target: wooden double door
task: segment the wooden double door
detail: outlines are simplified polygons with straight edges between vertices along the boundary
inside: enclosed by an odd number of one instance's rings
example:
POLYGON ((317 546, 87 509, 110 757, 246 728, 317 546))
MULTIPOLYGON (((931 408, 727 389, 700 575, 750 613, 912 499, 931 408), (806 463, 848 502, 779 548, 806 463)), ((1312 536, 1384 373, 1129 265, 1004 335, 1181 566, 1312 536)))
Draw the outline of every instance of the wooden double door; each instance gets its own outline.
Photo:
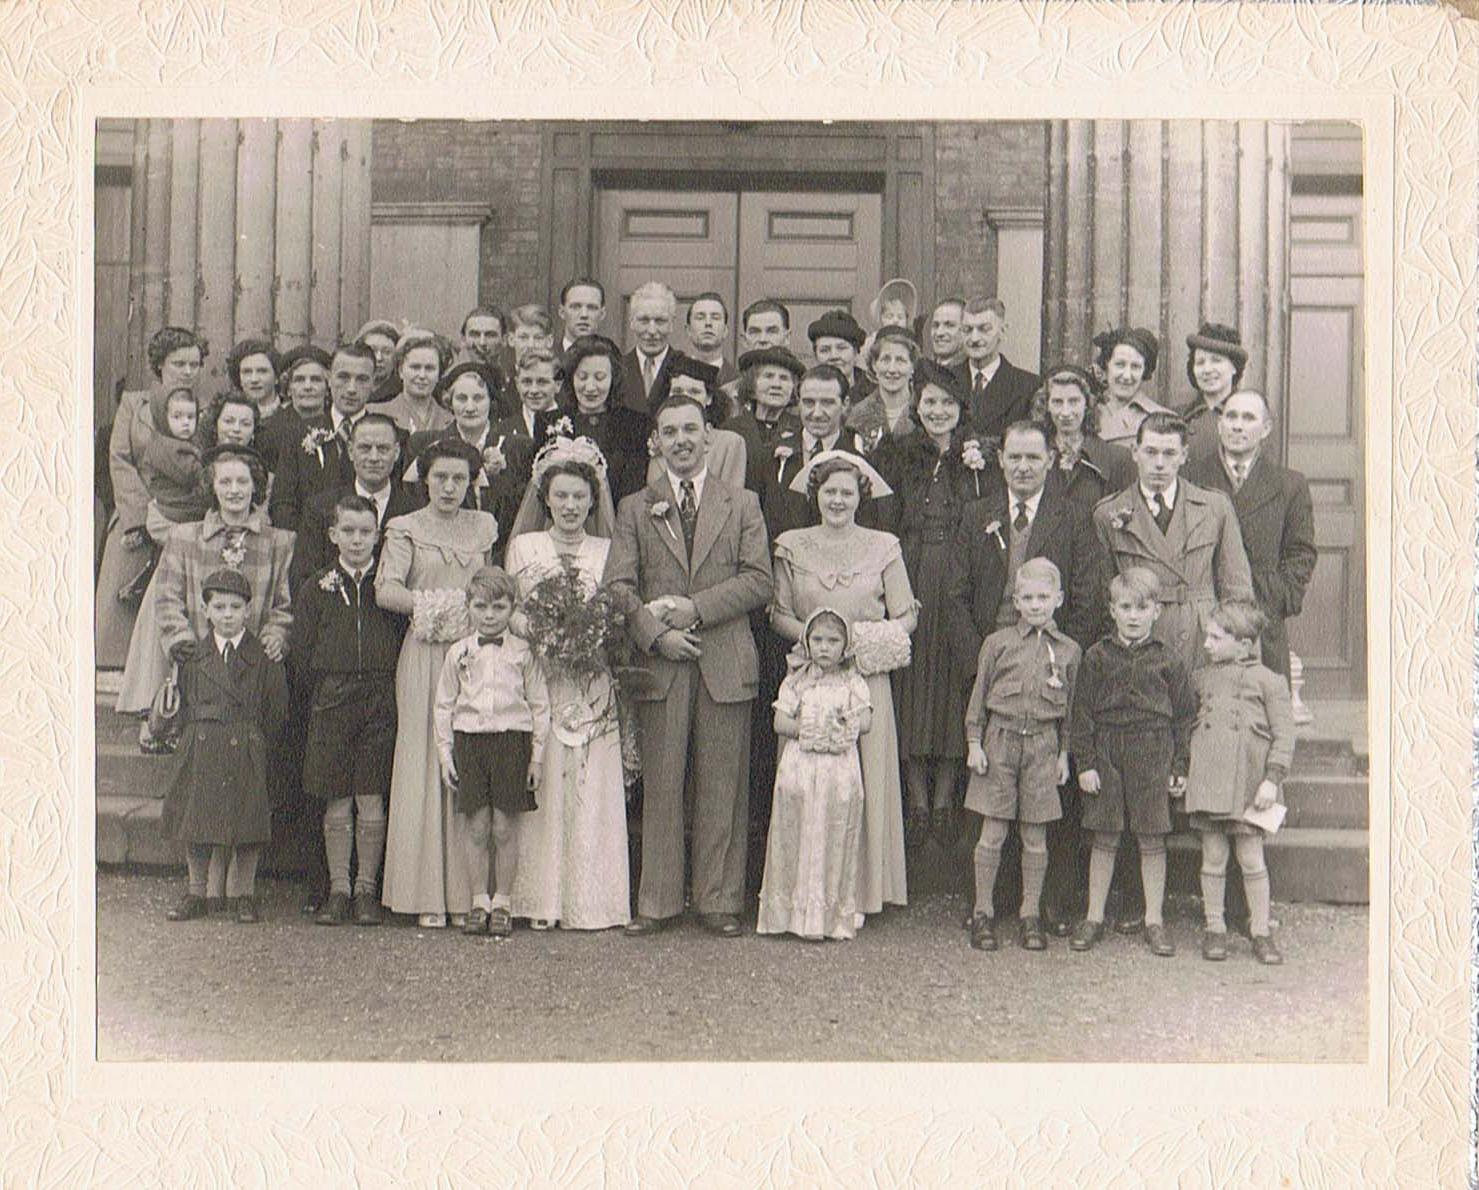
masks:
POLYGON ((708 290, 722 295, 730 311, 730 333, 725 352, 732 358, 738 343, 740 311, 764 296, 784 302, 791 314, 791 349, 801 356, 809 355, 806 326, 825 311, 841 307, 866 323, 868 306, 881 284, 882 200, 878 193, 603 189, 598 192, 597 274, 608 288, 606 332, 627 346, 627 311, 631 294, 643 283, 658 279, 674 290, 680 302, 673 344, 687 347, 683 325, 690 302, 708 290))

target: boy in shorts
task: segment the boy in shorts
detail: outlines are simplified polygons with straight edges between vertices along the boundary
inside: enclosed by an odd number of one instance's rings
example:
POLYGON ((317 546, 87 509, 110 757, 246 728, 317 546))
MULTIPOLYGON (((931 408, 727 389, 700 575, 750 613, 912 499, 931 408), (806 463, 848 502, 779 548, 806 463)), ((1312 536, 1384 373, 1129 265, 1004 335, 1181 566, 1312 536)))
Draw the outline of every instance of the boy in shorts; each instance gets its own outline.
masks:
POLYGON ((1055 625, 1054 612, 1064 602, 1060 574, 1055 563, 1041 557, 1024 562, 1015 575, 1013 600, 1019 614, 1018 623, 990 634, 983 643, 965 721, 970 777, 964 805, 985 818, 975 850, 975 906, 971 924, 971 945, 978 950, 996 950, 994 887, 1010 825, 1017 822, 1022 846, 1021 946, 1029 950, 1046 950, 1046 935, 1041 923, 1040 904, 1047 866, 1047 825, 1062 816, 1058 787, 1067 781, 1069 720, 1080 657, 1078 645, 1055 625))

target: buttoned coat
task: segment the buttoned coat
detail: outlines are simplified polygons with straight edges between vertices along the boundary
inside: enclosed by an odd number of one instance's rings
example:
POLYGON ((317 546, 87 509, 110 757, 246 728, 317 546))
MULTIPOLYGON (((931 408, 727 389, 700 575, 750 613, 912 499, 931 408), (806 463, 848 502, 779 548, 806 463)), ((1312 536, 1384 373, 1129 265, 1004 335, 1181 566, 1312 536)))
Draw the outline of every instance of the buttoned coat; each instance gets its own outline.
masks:
MULTIPOLYGON (((1001 489, 989 497, 966 505, 956 534, 946 592, 946 617, 953 642, 964 655, 975 659, 986 636, 994 632, 1001 601, 1013 597, 1005 588, 1011 516, 1008 495, 1001 489)), ((1028 534, 1027 559, 1045 558, 1057 565, 1063 585, 1064 603, 1053 616, 1064 632, 1085 650, 1101 635, 1107 619, 1105 588, 1109 574, 1109 561, 1084 511, 1052 485, 1045 487, 1028 534)))
POLYGON ((693 600, 700 616, 698 669, 710 697, 719 704, 753 699, 757 688, 757 659, 747 613, 766 604, 773 593, 769 546, 757 499, 748 490, 731 488, 707 476, 698 505, 691 562, 686 555, 676 493, 666 473, 658 483, 624 499, 617 513, 616 528, 603 580, 611 585, 627 617, 628 630, 638 649, 646 655, 647 678, 636 696, 640 702, 665 699, 678 667, 696 663, 669 661, 654 650, 664 627, 644 606, 662 596, 685 596, 693 600))
POLYGON ((1032 398, 1041 384, 1040 376, 1013 365, 1003 354, 997 369, 986 386, 982 396, 979 400, 973 391, 970 361, 965 359, 951 369, 960 382, 962 391, 968 395, 967 415, 977 433, 1000 441, 1007 426, 1015 421, 1029 419, 1032 398))
POLYGON ((1190 672, 1203 662, 1202 642, 1208 615, 1219 600, 1251 600, 1253 595, 1251 574, 1234 510, 1226 495, 1197 486, 1183 477, 1179 479, 1176 500, 1167 532, 1162 535, 1136 483, 1096 505, 1092 519, 1098 538, 1110 555, 1115 573, 1140 565, 1159 577, 1161 610, 1152 634, 1170 647, 1190 672))
POLYGON ((1218 453, 1187 465, 1184 474, 1200 486, 1225 494, 1230 500, 1238 522, 1251 573, 1254 597, 1270 621, 1261 639, 1263 665, 1287 678, 1289 673, 1289 650, 1286 620, 1298 615, 1317 561, 1311 496, 1305 476, 1259 455, 1236 493, 1218 453))

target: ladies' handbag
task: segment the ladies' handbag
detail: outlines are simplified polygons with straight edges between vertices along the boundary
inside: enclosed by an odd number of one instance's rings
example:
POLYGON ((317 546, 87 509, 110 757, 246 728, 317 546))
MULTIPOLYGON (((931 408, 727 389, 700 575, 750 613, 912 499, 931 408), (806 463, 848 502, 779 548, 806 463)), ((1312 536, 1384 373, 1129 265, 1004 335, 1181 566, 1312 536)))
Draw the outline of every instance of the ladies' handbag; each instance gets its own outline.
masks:
POLYGON ((182 706, 179 685, 179 666, 174 662, 155 695, 148 714, 148 734, 156 744, 171 743, 179 738, 183 725, 182 706))

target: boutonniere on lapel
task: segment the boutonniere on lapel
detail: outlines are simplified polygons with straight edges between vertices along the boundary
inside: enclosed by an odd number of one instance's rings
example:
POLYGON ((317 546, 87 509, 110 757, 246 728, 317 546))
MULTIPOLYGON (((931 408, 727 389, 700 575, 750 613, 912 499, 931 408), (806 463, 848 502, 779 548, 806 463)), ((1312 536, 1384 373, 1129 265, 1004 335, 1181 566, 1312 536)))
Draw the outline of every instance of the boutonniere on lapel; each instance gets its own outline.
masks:
POLYGON ((1051 641, 1044 632, 1044 642, 1047 648, 1049 667, 1049 672, 1046 684, 1050 689, 1063 689, 1064 683, 1051 641))
POLYGON ((507 462, 506 457, 501 449, 506 436, 501 435, 496 443, 484 449, 482 453, 482 458, 484 471, 490 476, 497 475, 507 468, 507 462))
POLYGON ((245 535, 243 531, 237 530, 227 532, 222 548, 221 558, 223 566, 235 570, 240 570, 246 558, 245 535))
POLYGON ((308 430, 301 442, 301 447, 306 454, 316 457, 319 464, 323 466, 323 447, 337 437, 331 427, 316 427, 308 430))
POLYGON ((862 432, 855 432, 855 438, 864 454, 871 454, 881 442, 886 432, 886 426, 880 423, 862 432))
POLYGON ((546 437, 574 437, 574 432, 573 424, 569 416, 562 416, 546 428, 546 437))
POLYGON ((985 528, 985 533, 990 536, 994 537, 999 547, 1004 551, 1008 548, 1001 531, 1001 520, 992 520, 985 528))
POLYGON ((649 499, 647 505, 649 514, 656 523, 661 524, 676 541, 677 538, 671 524, 667 519, 671 506, 670 502, 664 499, 649 499))
POLYGON ((1110 523, 1116 530, 1123 531, 1129 526, 1133 515, 1131 510, 1122 508, 1114 513, 1110 519, 1110 523))
POLYGON ((345 585, 338 570, 331 570, 319 580, 319 587, 325 591, 338 593, 346 606, 350 606, 350 602, 345 585))
POLYGON ((783 441, 774 448, 774 456, 778 463, 777 470, 777 482, 781 482, 786 461, 795 455, 794 447, 783 441))
POLYGON ((980 497, 980 474, 985 468, 987 460, 980 441, 974 438, 963 442, 961 450, 961 459, 964 466, 971 472, 976 495, 980 497))
POLYGON ((656 428, 649 433, 646 443, 646 447, 649 458, 657 458, 660 454, 660 448, 656 428))

